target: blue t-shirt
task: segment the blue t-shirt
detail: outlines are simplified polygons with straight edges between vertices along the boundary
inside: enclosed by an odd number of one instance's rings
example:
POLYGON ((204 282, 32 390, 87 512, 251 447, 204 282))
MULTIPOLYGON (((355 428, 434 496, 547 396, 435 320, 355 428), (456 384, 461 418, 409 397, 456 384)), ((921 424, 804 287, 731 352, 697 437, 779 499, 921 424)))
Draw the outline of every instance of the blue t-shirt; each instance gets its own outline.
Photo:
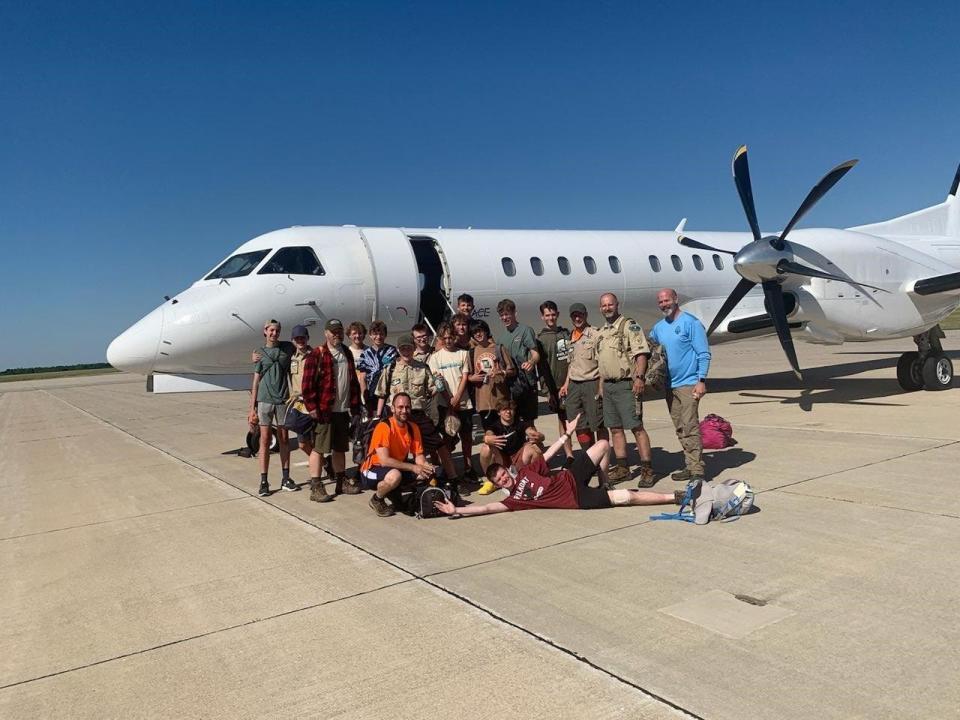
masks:
POLYGON ((696 384, 698 380, 707 376, 711 357, 705 328, 697 318, 685 312, 681 311, 674 321, 670 322, 665 318, 656 323, 650 333, 650 337, 663 346, 666 354, 671 387, 677 388, 696 384))

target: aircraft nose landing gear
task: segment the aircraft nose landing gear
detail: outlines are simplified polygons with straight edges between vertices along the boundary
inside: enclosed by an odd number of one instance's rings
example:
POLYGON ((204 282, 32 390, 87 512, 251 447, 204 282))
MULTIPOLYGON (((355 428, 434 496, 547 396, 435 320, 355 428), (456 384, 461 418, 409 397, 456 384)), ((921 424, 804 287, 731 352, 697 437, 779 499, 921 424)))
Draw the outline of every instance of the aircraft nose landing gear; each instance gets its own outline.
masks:
POLYGON ((918 347, 918 351, 911 351, 902 354, 897 363, 897 378, 900 385, 905 391, 915 391, 920 389, 933 390, 943 390, 951 387, 953 378, 953 366, 949 357, 944 352, 939 340, 945 336, 938 324, 928 331, 913 338, 918 347))

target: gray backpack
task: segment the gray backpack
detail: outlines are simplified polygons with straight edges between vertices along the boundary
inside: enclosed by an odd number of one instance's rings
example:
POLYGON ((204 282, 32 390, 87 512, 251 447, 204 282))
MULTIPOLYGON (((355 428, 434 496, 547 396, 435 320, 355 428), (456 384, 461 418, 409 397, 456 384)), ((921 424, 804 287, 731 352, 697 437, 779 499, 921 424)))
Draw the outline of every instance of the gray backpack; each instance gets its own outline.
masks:
POLYGON ((711 520, 718 520, 724 522, 732 521, 749 512, 753 506, 755 493, 751 486, 746 482, 730 478, 721 482, 715 481, 703 483, 699 494, 694 497, 693 501, 694 523, 700 525, 705 524, 711 520))

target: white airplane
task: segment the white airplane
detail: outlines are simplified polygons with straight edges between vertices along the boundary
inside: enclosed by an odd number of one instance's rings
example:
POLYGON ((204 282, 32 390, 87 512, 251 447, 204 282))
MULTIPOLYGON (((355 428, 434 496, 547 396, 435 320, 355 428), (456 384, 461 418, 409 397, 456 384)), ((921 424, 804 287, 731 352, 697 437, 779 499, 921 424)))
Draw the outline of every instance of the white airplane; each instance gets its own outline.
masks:
POLYGON ((476 300, 475 317, 488 319, 495 334, 499 328, 495 304, 506 296, 516 301, 520 320, 536 324, 541 301, 552 298, 563 309, 575 301, 597 308, 600 294, 614 291, 621 300, 621 311, 648 328, 659 318, 654 296, 664 286, 676 288, 684 309, 708 324, 714 343, 776 332, 797 378, 800 372, 791 334, 813 343, 832 344, 913 337, 918 349, 901 355, 896 374, 904 390, 949 388, 953 366, 941 348, 939 323, 960 305, 960 167, 945 202, 891 220, 845 229, 793 229, 799 220, 857 161, 835 167, 811 191, 782 232, 764 235, 760 232, 752 196, 745 145, 733 157, 733 175, 752 233, 696 232, 694 238, 684 235, 684 219, 674 231, 558 231, 333 227, 294 227, 270 232, 246 242, 186 290, 169 299, 116 338, 107 349, 108 362, 118 369, 148 375, 148 388, 156 393, 249 388, 251 350, 261 344, 263 322, 276 317, 288 332, 296 324, 314 325, 317 339, 327 318, 336 317, 344 322, 384 320, 394 338, 423 318, 436 328, 458 293, 469 292, 476 300))

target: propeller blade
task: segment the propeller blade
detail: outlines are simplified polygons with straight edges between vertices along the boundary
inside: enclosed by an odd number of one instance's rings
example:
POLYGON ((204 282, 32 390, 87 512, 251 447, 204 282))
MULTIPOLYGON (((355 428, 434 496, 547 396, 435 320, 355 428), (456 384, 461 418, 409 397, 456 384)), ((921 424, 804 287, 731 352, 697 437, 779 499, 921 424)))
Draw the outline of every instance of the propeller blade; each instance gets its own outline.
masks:
POLYGON ((833 280, 887 292, 881 288, 857 281, 784 259, 777 264, 777 272, 781 274, 789 273, 803 276, 833 280))
POLYGON ((709 337, 719 325, 739 302, 757 283, 742 277, 738 284, 728 297, 712 322, 707 332, 709 337))
MULTIPOLYGON (((851 159, 837 166, 825 175, 812 189, 778 238, 782 242, 790 231, 805 214, 852 168, 858 163, 858 159, 851 159)), ((777 250, 783 250, 781 245, 777 250)))
POLYGON ((767 302, 767 308, 775 326, 780 343, 798 380, 802 380, 801 374, 785 310, 782 288, 777 281, 764 281, 762 285, 767 302))
POLYGON ((753 197, 747 155, 747 145, 742 145, 735 153, 732 163, 732 170, 735 183, 755 241, 759 241, 761 237, 753 197))
POLYGON ((678 240, 679 244, 689 248, 703 250, 709 252, 725 253, 735 257, 736 251, 727 250, 713 247, 697 241, 685 236, 679 236, 678 240))

